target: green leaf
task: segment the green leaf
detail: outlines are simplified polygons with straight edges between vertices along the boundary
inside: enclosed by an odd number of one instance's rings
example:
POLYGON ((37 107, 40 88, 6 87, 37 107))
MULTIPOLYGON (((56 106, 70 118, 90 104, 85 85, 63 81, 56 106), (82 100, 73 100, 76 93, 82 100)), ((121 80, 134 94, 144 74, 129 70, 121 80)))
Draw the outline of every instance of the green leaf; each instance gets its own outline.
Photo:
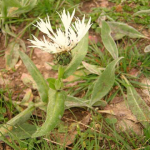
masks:
POLYGON ((29 119, 32 113, 35 108, 33 104, 31 104, 28 108, 23 111, 7 122, 6 124, 2 125, 2 127, 0 127, 0 132, 2 135, 7 133, 8 131, 12 130, 15 125, 18 124, 24 123, 25 121, 29 119))
MULTIPOLYGON (((34 125, 32 125, 28 123, 24 123, 20 125, 16 125, 15 128, 12 129, 11 134, 19 139, 22 139, 31 138, 32 134, 36 131, 36 126, 34 125)), ((8 135, 9 137, 9 134, 8 135)))
POLYGON ((12 16, 17 14, 18 15, 29 12, 30 11, 36 6, 37 2, 37 0, 29 0, 31 1, 27 1, 29 2, 27 3, 22 4, 22 6, 16 10, 12 12, 11 16, 12 14, 12 16))
POLYGON ((117 122, 117 118, 113 117, 111 118, 105 118, 106 123, 110 125, 116 124, 117 122))
POLYGON ((92 65, 83 61, 82 62, 83 66, 91 73, 99 75, 101 74, 101 70, 104 70, 104 68, 101 68, 96 65, 92 65))
MULTIPOLYGON (((86 107, 91 108, 90 101, 91 100, 81 99, 83 98, 74 97, 70 95, 67 95, 67 97, 65 103, 66 109, 68 109, 74 107, 86 107)), ((107 105, 107 102, 100 100, 96 101, 92 106, 99 106, 103 107, 107 105)))
POLYGON ((150 9, 146 10, 142 10, 137 12, 132 15, 135 16, 139 16, 144 14, 145 16, 145 14, 150 15, 150 9))
POLYGON ((69 76, 73 74, 73 72, 75 72, 78 67, 83 59, 87 53, 88 45, 88 32, 83 38, 73 50, 71 50, 72 54, 72 59, 68 66, 66 68, 64 73, 64 77, 62 78, 67 78, 69 76))
POLYGON ((54 78, 48 78, 47 80, 49 84, 50 85, 48 86, 54 90, 56 90, 55 85, 56 79, 54 78))
POLYGON ((48 100, 48 92, 49 88, 45 80, 40 72, 35 65, 26 54, 20 51, 19 52, 20 56, 26 67, 28 71, 36 83, 37 85, 38 91, 43 102, 47 102, 48 100))
POLYGON ((90 100, 86 100, 81 98, 74 97, 70 95, 67 95, 65 102, 66 109, 68 109, 74 107, 90 107, 90 105, 88 105, 89 101, 90 100))
POLYGON ((56 79, 55 84, 55 88, 56 90, 60 90, 61 89, 63 82, 62 84, 62 79, 56 79))
POLYGON ((5 53, 6 68, 6 69, 10 69, 14 68, 19 58, 19 44, 16 42, 11 42, 8 46, 5 53))
POLYGON ((21 7, 21 3, 17 0, 2 0, 7 7, 7 8, 10 7, 21 7))
POLYGON ((150 52, 150 45, 147 45, 144 50, 145 53, 150 52))
POLYGON ((118 57, 118 50, 115 42, 111 36, 111 31, 109 25, 104 21, 102 21, 102 25, 101 34, 102 40, 105 47, 107 49, 114 59, 117 59, 118 57))
POLYGON ((46 120, 42 126, 32 135, 32 138, 37 137, 39 137, 47 134, 56 127, 56 126, 58 122, 61 118, 63 115, 64 111, 64 107, 65 97, 66 97, 64 92, 61 92, 50 89, 48 95, 49 93, 49 99, 47 109, 47 113, 46 120))
POLYGON ((112 31, 112 35, 115 40, 118 40, 124 37, 125 36, 129 36, 131 38, 146 38, 145 36, 132 27, 124 23, 116 22, 107 22, 110 27, 111 31, 112 31))
POLYGON ((94 102, 92 106, 96 106, 105 107, 107 104, 107 102, 103 100, 97 100, 96 102, 95 100, 95 104, 94 102))
POLYGON ((108 65, 104 71, 98 78, 95 84, 92 92, 91 101, 91 106, 96 102, 99 100, 101 100, 110 90, 114 84, 115 80, 115 67, 118 62, 119 61, 121 61, 119 60, 123 58, 121 57, 113 61, 108 65))
POLYGON ((140 96, 135 89, 130 83, 126 81, 128 85, 127 88, 127 100, 129 107, 132 112, 136 117, 139 122, 146 128, 150 125, 149 122, 150 124, 150 110, 146 103, 145 102, 140 96))

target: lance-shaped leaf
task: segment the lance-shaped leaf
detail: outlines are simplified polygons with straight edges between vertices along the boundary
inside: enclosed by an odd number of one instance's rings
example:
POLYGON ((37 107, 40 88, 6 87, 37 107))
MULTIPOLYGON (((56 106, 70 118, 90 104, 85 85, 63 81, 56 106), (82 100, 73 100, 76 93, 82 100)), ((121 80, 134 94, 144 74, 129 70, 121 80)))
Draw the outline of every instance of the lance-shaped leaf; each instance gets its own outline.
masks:
POLYGON ((89 102, 89 100, 87 100, 80 98, 74 97, 70 95, 67 95, 66 102, 65 100, 65 105, 68 110, 68 108, 77 107, 89 107, 90 109, 90 105, 88 104, 89 102))
POLYGON ((146 38, 144 35, 139 32, 134 28, 124 23, 116 22, 107 22, 110 27, 112 34, 113 38, 115 39, 113 40, 118 40, 124 37, 125 36, 127 36, 131 38, 146 38))
POLYGON ((16 42, 11 42, 8 46, 5 53, 6 68, 6 69, 10 69, 14 68, 14 67, 16 64, 19 58, 19 44, 16 42))
POLYGON ((20 56, 26 67, 28 71, 36 83, 37 85, 38 91, 43 102, 47 102, 48 100, 48 92, 49 88, 45 80, 40 72, 35 65, 30 59, 24 52, 19 51, 20 56))
POLYGON ((115 42, 111 36, 111 31, 109 25, 104 21, 102 21, 102 25, 101 34, 102 40, 105 47, 107 49, 114 59, 117 59, 118 57, 118 50, 115 42))
POLYGON ((63 115, 64 111, 64 107, 65 97, 66 97, 64 92, 60 92, 50 89, 48 93, 49 95, 49 99, 47 109, 47 113, 46 120, 42 126, 32 135, 33 139, 35 137, 39 137, 47 134, 56 127, 56 126, 58 122, 61 118, 63 115))
POLYGON ((21 4, 22 6, 16 10, 13 11, 11 15, 12 16, 16 14, 18 15, 21 14, 26 13, 33 9, 36 5, 37 4, 37 0, 32 0, 30 1, 23 1, 25 2, 21 4))
POLYGON ((150 45, 149 45, 145 47, 144 52, 150 52, 150 45))
MULTIPOLYGON (((26 121, 26 123, 14 125, 16 126, 9 132, 5 135, 5 136, 10 137, 9 136, 12 138, 14 138, 14 140, 17 139, 24 139, 31 138, 31 136, 36 130, 36 126, 28 123, 26 121)), ((0 135, 0 140, 4 141, 3 140, 5 139, 4 136, 1 136, 0 135)))
POLYGON ((146 10, 142 10, 137 12, 132 15, 135 16, 139 16, 144 14, 145 16, 145 14, 150 15, 150 9, 146 10))
MULTIPOLYGON (((74 107, 85 107, 92 108, 90 104, 90 100, 82 99, 83 98, 74 97, 70 95, 67 95, 67 97, 65 103, 66 109, 68 109, 74 107)), ((100 100, 96 101, 93 105, 94 106, 99 106, 103 107, 107 105, 107 102, 106 102, 102 100, 100 100)))
POLYGON ((113 61, 108 65, 104 71, 98 78, 95 84, 92 92, 91 101, 91 106, 96 102, 99 100, 101 100, 110 90, 114 84, 115 80, 115 67, 119 60, 123 58, 121 57, 113 61))
POLYGON ((88 45, 88 32, 78 44, 71 52, 72 52, 72 59, 68 66, 66 68, 64 74, 64 78, 66 78, 71 75, 74 73, 72 72, 75 72, 78 67, 87 53, 88 45))
POLYGON ((7 122, 6 124, 2 125, 1 129, 0 127, 0 132, 2 135, 7 133, 8 131, 12 130, 15 125, 18 124, 24 123, 27 119, 28 120, 32 113, 35 108, 35 107, 32 103, 28 108, 23 111, 7 122))
POLYGON ((132 112, 136 117, 139 122, 146 128, 150 125, 149 122, 150 124, 150 110, 146 103, 145 102, 140 96, 132 85, 127 81, 128 86, 127 87, 127 99, 129 107, 132 112))
POLYGON ((82 62, 83 66, 89 71, 94 74, 100 75, 101 74, 101 70, 104 70, 106 68, 101 68, 96 65, 92 65, 83 61, 82 62))

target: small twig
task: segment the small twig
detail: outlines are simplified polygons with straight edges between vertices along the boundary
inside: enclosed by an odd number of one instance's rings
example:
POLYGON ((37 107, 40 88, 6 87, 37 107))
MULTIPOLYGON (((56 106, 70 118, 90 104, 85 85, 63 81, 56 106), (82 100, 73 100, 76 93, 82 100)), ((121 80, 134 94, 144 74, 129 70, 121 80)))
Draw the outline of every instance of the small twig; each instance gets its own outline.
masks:
POLYGON ((63 146, 70 149, 73 149, 73 147, 66 146, 60 143, 53 141, 49 139, 43 138, 43 139, 47 141, 58 145, 63 146))

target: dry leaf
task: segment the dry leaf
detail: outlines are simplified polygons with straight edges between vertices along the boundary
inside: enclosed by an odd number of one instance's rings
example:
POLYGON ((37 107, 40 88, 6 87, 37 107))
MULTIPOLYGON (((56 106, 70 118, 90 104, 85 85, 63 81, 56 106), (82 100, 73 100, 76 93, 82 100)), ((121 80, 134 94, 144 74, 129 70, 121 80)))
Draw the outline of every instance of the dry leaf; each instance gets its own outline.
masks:
POLYGON ((15 66, 16 71, 22 64, 22 61, 20 60, 15 66))
POLYGON ((108 0, 99 0, 101 1, 97 0, 100 2, 100 7, 107 7, 108 5, 108 0))
POLYGON ((107 111, 110 110, 110 112, 114 115, 119 119, 127 119, 132 121, 137 122, 137 119, 136 118, 132 113, 125 102, 126 101, 122 101, 122 102, 112 105, 108 105, 104 108, 106 112, 107 109, 107 111))
POLYGON ((116 9, 116 12, 122 12, 123 11, 122 6, 123 5, 117 5, 115 9, 116 9))
POLYGON ((149 105, 150 105, 150 80, 147 78, 142 78, 141 81, 142 84, 145 84, 145 86, 142 86, 141 92, 141 96, 145 102, 149 105), (149 86, 149 87, 148 88, 148 86, 149 86))
POLYGON ((108 114, 105 116, 108 118, 114 118, 114 116, 116 117, 118 121, 117 122, 115 125, 118 132, 128 131, 130 132, 128 133, 132 133, 130 131, 134 131, 136 134, 140 135, 142 134, 142 130, 141 126, 138 122, 136 118, 132 113, 128 107, 129 106, 125 103, 126 102, 122 100, 122 96, 119 103, 118 97, 115 103, 111 104, 106 106, 105 109, 106 110, 100 110, 97 112, 102 113, 108 114))
POLYGON ((129 73, 131 75, 135 77, 137 77, 139 75, 140 71, 138 69, 134 68, 132 68, 129 73))
POLYGON ((122 132, 129 131, 127 132, 132 133, 131 131, 135 132, 137 135, 142 135, 143 131, 141 125, 139 124, 134 123, 133 121, 125 119, 121 119, 123 120, 118 120, 117 125, 116 123, 116 128, 118 132, 122 132))
POLYGON ((29 74, 23 73, 21 77, 21 79, 25 85, 31 88, 36 89, 37 89, 37 86, 34 80, 33 79, 29 74))
POLYGON ((32 91, 31 89, 26 89, 25 92, 25 94, 22 101, 21 100, 21 104, 25 103, 29 103, 30 102, 33 100, 33 96, 32 91))

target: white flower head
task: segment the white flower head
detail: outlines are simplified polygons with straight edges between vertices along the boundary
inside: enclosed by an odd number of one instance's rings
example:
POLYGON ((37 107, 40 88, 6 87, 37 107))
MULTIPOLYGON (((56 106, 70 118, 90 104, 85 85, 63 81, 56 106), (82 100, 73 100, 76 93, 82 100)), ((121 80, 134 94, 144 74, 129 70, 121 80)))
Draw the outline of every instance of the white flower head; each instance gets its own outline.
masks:
POLYGON ((70 22, 72 22, 75 12, 75 9, 71 15, 70 14, 68 11, 66 13, 65 8, 62 13, 63 14, 59 14, 60 17, 65 29, 65 31, 64 31, 60 28, 56 29, 56 32, 53 31, 48 15, 47 17, 44 22, 40 17, 38 22, 37 20, 37 25, 33 25, 35 26, 42 32, 46 35, 47 35, 47 39, 43 34, 43 39, 38 40, 38 39, 33 35, 34 40, 29 40, 33 45, 29 47, 36 47, 41 49, 47 52, 52 53, 60 53, 65 51, 69 51, 76 46, 78 42, 82 39, 87 32, 91 26, 91 17, 86 25, 85 20, 85 14, 84 16, 82 20, 82 21, 78 18, 76 18, 76 20, 74 24, 70 22))

